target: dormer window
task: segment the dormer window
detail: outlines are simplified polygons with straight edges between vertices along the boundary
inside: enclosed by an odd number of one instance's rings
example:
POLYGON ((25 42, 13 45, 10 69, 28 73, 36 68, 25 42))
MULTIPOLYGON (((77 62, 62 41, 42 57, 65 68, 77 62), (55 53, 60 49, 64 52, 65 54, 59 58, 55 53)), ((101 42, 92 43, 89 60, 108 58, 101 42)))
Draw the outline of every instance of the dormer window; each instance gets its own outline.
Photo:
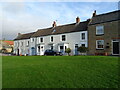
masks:
POLYGON ((52 33, 55 33, 56 32, 55 28, 52 33))

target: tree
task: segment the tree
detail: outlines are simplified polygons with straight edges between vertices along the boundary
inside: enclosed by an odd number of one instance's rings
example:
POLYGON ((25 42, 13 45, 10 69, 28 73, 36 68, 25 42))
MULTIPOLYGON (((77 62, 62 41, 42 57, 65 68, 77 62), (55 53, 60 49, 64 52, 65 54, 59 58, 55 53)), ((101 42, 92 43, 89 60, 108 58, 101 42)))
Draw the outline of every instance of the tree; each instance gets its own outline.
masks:
POLYGON ((78 47, 78 51, 81 53, 86 53, 88 50, 88 48, 83 46, 79 46, 81 47, 78 47))
POLYGON ((67 54, 68 52, 68 56, 71 51, 70 47, 69 49, 68 47, 65 51, 67 54))

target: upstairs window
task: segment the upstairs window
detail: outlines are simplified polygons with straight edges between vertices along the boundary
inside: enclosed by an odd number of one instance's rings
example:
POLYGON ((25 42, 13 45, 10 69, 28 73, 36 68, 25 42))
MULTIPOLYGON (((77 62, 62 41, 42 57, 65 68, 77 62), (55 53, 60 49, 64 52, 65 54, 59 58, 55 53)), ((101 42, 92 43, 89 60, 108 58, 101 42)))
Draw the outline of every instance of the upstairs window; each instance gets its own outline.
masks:
POLYGON ((62 35, 62 41, 66 41, 66 35, 62 35))
POLYGON ((81 33, 83 34, 81 36, 83 41, 85 38, 85 33, 81 33))
POLYGON ((19 41, 18 43, 18 48, 19 46, 19 41))
POLYGON ((104 27, 102 26, 96 26, 96 35, 100 35, 104 34, 104 27))
POLYGON ((104 47, 104 40, 96 40, 96 49, 103 49, 104 47))
POLYGON ((27 46, 29 46, 29 41, 27 41, 27 46))
POLYGON ((43 42, 43 38, 40 38, 40 42, 43 42))
POLYGON ((34 42, 34 38, 31 38, 31 42, 34 42))
POLYGON ((51 36, 51 42, 53 42, 53 36, 51 36))
POLYGON ((21 46, 23 46, 23 42, 21 42, 21 46))

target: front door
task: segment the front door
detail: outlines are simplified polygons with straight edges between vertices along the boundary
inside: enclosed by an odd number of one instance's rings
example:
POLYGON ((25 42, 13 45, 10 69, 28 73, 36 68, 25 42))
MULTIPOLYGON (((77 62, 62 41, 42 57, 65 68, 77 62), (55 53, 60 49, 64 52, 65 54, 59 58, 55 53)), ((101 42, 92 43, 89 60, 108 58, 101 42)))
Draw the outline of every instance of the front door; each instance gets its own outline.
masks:
POLYGON ((119 43, 120 42, 117 41, 113 42, 113 55, 119 55, 119 43))
POLYGON ((17 56, 19 56, 19 49, 17 49, 17 56))
POLYGON ((78 55, 78 44, 75 44, 75 55, 78 55))
POLYGON ((32 52, 30 53, 33 55, 35 55, 35 48, 33 46, 31 49, 32 52))
POLYGON ((51 50, 53 50, 53 45, 51 45, 51 50))
POLYGON ((44 55, 44 45, 41 45, 40 48, 40 55, 44 55))
POLYGON ((60 52, 64 53, 64 46, 60 46, 60 52))

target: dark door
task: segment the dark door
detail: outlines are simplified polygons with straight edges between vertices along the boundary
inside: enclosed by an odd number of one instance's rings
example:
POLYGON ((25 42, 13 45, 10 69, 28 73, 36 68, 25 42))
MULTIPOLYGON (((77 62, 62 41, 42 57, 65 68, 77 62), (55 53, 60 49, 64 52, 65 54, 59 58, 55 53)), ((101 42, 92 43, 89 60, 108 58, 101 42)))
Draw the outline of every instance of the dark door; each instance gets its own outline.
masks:
POLYGON ((119 54, 119 42, 113 42, 113 54, 119 54))
POLYGON ((19 56, 19 49, 17 49, 17 56, 19 56))

